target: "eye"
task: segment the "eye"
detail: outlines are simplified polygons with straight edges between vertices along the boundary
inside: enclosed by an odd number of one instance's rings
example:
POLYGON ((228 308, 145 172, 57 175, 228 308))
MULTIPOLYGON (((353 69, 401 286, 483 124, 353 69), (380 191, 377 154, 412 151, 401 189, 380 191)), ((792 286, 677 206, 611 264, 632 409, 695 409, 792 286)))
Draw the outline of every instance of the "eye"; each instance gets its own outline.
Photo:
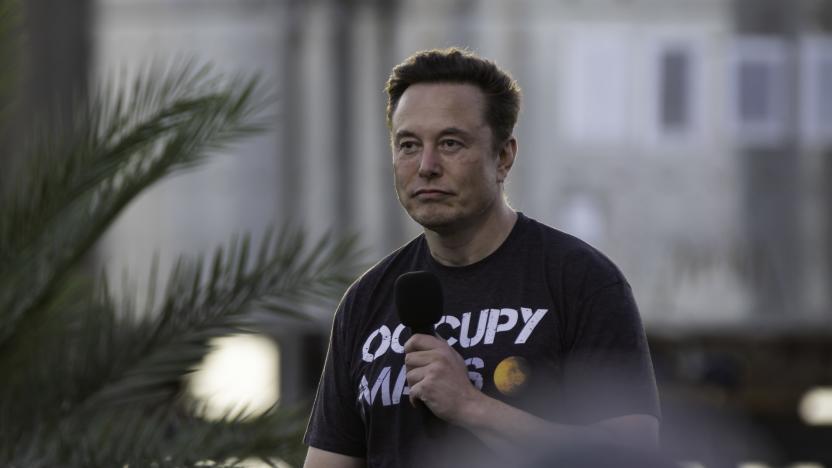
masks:
POLYGON ((440 141, 440 146, 443 150, 452 152, 456 151, 460 149, 464 146, 459 140, 451 139, 444 139, 440 141))
POLYGON ((419 146, 417 142, 413 140, 404 140, 399 143, 398 149, 400 153, 407 154, 412 154, 418 151, 419 146))

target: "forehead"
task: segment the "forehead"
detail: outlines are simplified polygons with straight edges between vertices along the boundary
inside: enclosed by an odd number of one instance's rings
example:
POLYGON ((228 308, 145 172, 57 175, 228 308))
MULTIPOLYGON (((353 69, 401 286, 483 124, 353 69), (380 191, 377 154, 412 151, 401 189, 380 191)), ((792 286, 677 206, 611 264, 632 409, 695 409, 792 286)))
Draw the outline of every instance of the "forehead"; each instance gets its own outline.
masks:
POLYGON ((394 132, 398 130, 407 130, 414 131, 424 127, 428 129, 432 127, 467 127, 472 130, 485 125, 484 119, 485 99, 483 92, 475 85, 454 83, 420 83, 408 87, 401 97, 392 118, 392 125, 394 132))

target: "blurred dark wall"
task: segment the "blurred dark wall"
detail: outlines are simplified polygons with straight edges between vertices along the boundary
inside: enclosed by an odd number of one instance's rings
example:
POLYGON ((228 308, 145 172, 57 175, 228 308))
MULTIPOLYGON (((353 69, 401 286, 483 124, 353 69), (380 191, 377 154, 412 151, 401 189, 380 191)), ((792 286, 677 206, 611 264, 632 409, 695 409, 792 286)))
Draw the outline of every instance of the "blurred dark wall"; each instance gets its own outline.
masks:
POLYGON ((43 112, 49 109, 54 117, 64 119, 70 117, 55 108, 66 109, 75 94, 85 91, 88 78, 91 52, 90 38, 91 22, 91 8, 89 0, 78 0, 70 2, 58 0, 25 0, 25 25, 28 37, 28 54, 29 60, 26 83, 27 110, 33 113, 43 112))
POLYGON ((91 53, 91 2, 87 0, 77 0, 70 2, 58 0, 26 0, 21 2, 23 9, 23 29, 25 37, 21 75, 22 86, 17 117, 11 124, 13 128, 9 133, 10 141, 2 143, 6 149, 0 162, 0 172, 3 184, 9 183, 15 168, 21 163, 18 150, 22 144, 21 137, 34 122, 47 120, 66 123, 71 117, 67 111, 74 96, 84 95, 88 83, 91 53))
MULTIPOLYGON (((829 207, 832 207, 832 147, 827 147, 822 156, 823 166, 822 175, 825 182, 823 195, 824 197, 823 203, 826 208, 826 216, 824 226, 824 234, 826 250, 826 268, 827 273, 828 291, 832 291, 832 215, 829 207)), ((827 34, 832 33, 832 2, 828 1, 817 4, 813 13, 818 29, 827 34)))

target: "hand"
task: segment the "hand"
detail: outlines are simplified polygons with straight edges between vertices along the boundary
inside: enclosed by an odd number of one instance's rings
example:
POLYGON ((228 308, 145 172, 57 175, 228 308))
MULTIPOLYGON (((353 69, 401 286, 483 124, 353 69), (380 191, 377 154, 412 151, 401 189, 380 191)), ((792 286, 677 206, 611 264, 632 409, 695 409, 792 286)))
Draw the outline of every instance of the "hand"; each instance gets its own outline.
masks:
POLYGON ((410 389, 409 395, 411 403, 415 405, 417 400, 421 400, 436 416, 448 422, 463 426, 466 409, 475 404, 484 395, 469 381, 467 368, 462 357, 443 340, 433 336, 422 334, 415 334, 404 344, 407 383, 410 389))

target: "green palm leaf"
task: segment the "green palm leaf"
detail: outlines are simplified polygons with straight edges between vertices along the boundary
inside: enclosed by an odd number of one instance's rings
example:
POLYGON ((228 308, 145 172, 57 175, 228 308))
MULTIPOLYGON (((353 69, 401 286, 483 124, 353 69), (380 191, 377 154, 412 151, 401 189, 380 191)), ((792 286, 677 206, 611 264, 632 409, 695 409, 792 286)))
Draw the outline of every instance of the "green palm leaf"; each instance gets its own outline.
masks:
POLYGON ((0 361, 0 369, 8 369, 11 386, 0 389, 0 402, 8 403, 0 408, 0 440, 11 440, 22 431, 29 436, 18 439, 12 451, 0 460, 35 463, 20 454, 36 455, 48 462, 84 466, 111 466, 163 454, 182 466, 207 458, 219 460, 242 455, 297 459, 302 419, 289 417, 300 413, 277 408, 253 420, 244 420, 242 414, 214 423, 199 420, 184 398, 184 377, 200 364, 213 338, 254 329, 248 312, 278 300, 299 315, 303 304, 320 303, 345 288, 356 269, 353 240, 306 246, 300 231, 282 233, 272 241, 267 235, 259 250, 267 252, 247 268, 248 241, 232 242, 228 249, 220 249, 209 266, 202 267, 198 261, 179 261, 170 276, 166 292, 149 316, 120 306, 103 285, 97 291, 88 281, 67 282, 65 290, 43 309, 46 319, 16 335, 12 352, 0 361), (177 437, 160 437, 174 429, 177 437))
POLYGON ((0 325, 0 346, 13 332, 17 323, 27 312, 43 303, 53 291, 53 285, 80 259, 127 204, 146 188, 168 175, 201 162, 208 153, 257 130, 256 117, 262 106, 256 78, 237 84, 210 73, 210 68, 188 64, 169 69, 156 79, 151 75, 138 78, 129 92, 110 98, 111 93, 102 92, 79 111, 74 128, 38 135, 29 147, 26 160, 31 162, 21 176, 19 188, 9 197, 0 201, 0 286, 0 309, 6 316, 0 325))
MULTIPOLYGON (((185 391, 186 377, 200 364, 215 337, 258 330, 251 312, 259 309, 302 318, 309 307, 331 306, 357 272, 357 254, 353 240, 338 241, 329 236, 310 244, 301 230, 268 231, 254 250, 247 235, 233 239, 206 262, 200 258, 180 260, 174 264, 161 295, 152 286, 141 311, 128 293, 118 299, 110 290, 104 274, 92 279, 80 263, 120 212, 143 191, 165 177, 203 162, 210 153, 263 129, 263 106, 271 101, 256 78, 221 75, 191 60, 167 66, 152 65, 126 86, 106 84, 77 106, 69 123, 46 123, 35 129, 14 159, 27 162, 13 178, 17 185, 0 193, 0 376, 0 465, 27 467, 78 466, 88 467, 135 466, 231 466, 248 457, 297 461, 303 456, 299 438, 308 408, 274 407, 263 415, 231 414, 219 421, 205 421, 185 391)), ((0 118, 14 96, 15 67, 5 67, 18 57, 19 44, 13 40, 19 19, 17 2, 0 0, 0 118)), ((158 282, 154 266, 150 284, 158 282)))

